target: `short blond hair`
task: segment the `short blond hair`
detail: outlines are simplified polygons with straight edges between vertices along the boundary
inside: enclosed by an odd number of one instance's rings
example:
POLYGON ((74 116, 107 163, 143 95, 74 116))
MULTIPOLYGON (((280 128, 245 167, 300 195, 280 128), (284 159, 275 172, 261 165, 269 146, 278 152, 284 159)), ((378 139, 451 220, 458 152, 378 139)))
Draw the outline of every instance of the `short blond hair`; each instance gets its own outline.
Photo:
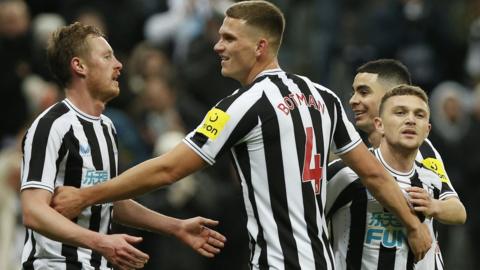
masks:
POLYGON ((259 0, 255 0, 253 1, 242 1, 234 4, 227 9, 225 13, 227 17, 243 20, 249 25, 256 27, 268 34, 271 39, 272 46, 277 52, 280 47, 282 42, 285 25, 285 19, 281 10, 276 6, 270 2, 259 0))
POLYGON ((379 115, 382 115, 382 113, 384 109, 384 105, 387 100, 392 97, 397 96, 415 96, 421 99, 422 100, 429 106, 428 97, 423 89, 419 87, 410 85, 403 84, 395 87, 388 91, 387 92, 383 97, 381 101, 379 111, 379 115))

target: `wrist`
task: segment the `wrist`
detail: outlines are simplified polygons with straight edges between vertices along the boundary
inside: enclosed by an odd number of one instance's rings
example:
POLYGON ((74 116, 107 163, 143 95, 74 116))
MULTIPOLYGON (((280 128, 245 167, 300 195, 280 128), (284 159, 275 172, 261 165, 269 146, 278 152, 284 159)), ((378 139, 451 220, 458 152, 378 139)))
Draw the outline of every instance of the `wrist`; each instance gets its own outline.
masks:
POLYGON ((97 251, 99 251, 100 244, 102 240, 102 235, 98 233, 93 233, 93 232, 87 237, 86 238, 86 246, 90 249, 97 251))
POLYGON ((408 232, 414 232, 418 230, 419 230, 421 224, 422 224, 419 219, 415 214, 413 211, 411 217, 404 225, 405 227, 408 232))

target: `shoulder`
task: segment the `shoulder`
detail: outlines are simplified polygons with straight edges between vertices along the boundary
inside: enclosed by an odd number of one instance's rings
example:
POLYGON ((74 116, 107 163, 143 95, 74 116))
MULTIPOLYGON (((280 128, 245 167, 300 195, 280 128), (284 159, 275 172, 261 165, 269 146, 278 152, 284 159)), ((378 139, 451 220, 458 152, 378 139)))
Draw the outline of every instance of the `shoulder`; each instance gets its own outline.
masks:
POLYGON ((32 123, 29 129, 35 129, 39 128, 43 129, 48 127, 49 129, 55 121, 61 120, 66 123, 71 122, 70 117, 75 114, 70 113, 71 109, 62 102, 57 102, 38 115, 32 123))
POLYGON ((424 140, 424 141, 419 148, 419 152, 418 152, 416 160, 420 161, 420 162, 425 159, 430 158, 440 159, 441 161, 441 157, 439 153, 430 140, 428 138, 424 140))

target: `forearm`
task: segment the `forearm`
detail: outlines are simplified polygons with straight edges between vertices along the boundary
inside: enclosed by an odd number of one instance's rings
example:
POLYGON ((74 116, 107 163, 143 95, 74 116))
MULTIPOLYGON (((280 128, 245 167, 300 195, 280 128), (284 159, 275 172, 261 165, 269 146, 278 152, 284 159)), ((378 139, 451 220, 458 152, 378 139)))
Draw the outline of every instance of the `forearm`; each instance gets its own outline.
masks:
POLYGON ((452 197, 445 200, 436 200, 437 206, 437 212, 433 214, 433 218, 434 218, 440 222, 446 224, 456 225, 460 224, 464 224, 466 220, 466 211, 463 205, 459 199, 455 197, 452 197))
POLYGON ((53 240, 72 245, 87 248, 93 249, 100 236, 99 234, 81 227, 58 213, 47 204, 47 203, 39 201, 33 202, 25 202, 25 199, 22 199, 23 214, 23 218, 25 226, 53 240))
POLYGON ((123 200, 114 203, 113 216, 114 221, 124 225, 132 227, 169 235, 175 235, 179 227, 179 219, 173 218, 153 211, 132 200, 123 200))
POLYGON ((151 159, 133 167, 110 181, 81 190, 82 197, 87 205, 116 201, 132 198, 153 190, 162 186, 168 185, 203 167, 206 163, 192 150, 184 144, 180 143, 171 151, 159 157, 151 159))
POLYGON ((391 212, 396 215, 405 227, 410 230, 415 229, 420 225, 420 221, 417 217, 412 209, 408 205, 407 201, 399 187, 392 177, 385 172, 385 175, 378 177, 372 177, 370 178, 366 177, 363 181, 364 185, 366 185, 372 195, 386 208, 391 212))

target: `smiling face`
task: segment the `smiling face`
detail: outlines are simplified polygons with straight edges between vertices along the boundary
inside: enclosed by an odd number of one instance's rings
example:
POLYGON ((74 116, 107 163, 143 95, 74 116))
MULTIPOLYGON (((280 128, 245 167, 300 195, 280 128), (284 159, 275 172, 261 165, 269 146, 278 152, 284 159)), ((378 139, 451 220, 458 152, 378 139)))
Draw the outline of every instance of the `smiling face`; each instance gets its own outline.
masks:
POLYGON ((96 99, 106 102, 117 96, 118 96, 120 90, 118 80, 122 68, 122 64, 116 59, 112 49, 108 43, 103 37, 95 36, 89 36, 87 39, 87 43, 88 49, 86 55, 82 58, 87 68, 85 75, 87 86, 92 96, 96 99))
POLYGON ((352 86, 353 90, 353 94, 349 101, 351 107, 355 117, 355 123, 356 127, 369 134, 375 130, 374 122, 374 118, 379 115, 378 109, 381 100, 390 85, 386 82, 379 79, 378 74, 370 73, 363 73, 363 72, 356 75, 352 86))
POLYGON ((429 109, 427 103, 418 97, 413 95, 390 96, 384 103, 380 117, 375 119, 375 124, 377 129, 384 137, 384 141, 388 144, 396 148, 400 148, 408 150, 417 150, 428 135, 431 127, 429 120, 429 109))
POLYGON ((215 52, 218 53, 221 59, 221 72, 223 76, 232 78, 238 81, 243 85, 247 84, 252 71, 256 63, 257 51, 258 31, 255 31, 255 28, 246 24, 244 20, 226 17, 219 31, 219 39, 214 48, 215 52))

